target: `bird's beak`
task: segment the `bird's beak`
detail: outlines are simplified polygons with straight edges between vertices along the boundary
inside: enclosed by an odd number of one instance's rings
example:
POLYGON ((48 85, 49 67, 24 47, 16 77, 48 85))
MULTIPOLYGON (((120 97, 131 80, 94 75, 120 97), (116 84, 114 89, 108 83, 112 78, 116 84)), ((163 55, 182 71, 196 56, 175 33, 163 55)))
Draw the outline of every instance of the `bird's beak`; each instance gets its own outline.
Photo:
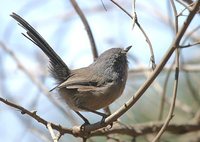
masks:
POLYGON ((128 47, 124 49, 125 53, 127 53, 130 49, 132 46, 133 45, 129 46, 128 47))

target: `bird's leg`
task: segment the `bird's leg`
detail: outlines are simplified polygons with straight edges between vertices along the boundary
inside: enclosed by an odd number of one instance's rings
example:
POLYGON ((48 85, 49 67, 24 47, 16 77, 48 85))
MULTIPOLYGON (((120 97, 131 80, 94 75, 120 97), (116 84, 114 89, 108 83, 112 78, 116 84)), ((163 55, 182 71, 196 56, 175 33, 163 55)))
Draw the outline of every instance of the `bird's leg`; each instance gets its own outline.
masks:
POLYGON ((91 124, 89 122, 80 112, 76 111, 75 111, 79 116, 80 117, 81 117, 84 122, 84 123, 81 127, 85 125, 91 124))
POLYGON ((103 123, 105 120, 109 115, 106 114, 98 111, 89 109, 84 107, 81 107, 82 109, 96 114, 102 116, 102 118, 101 122, 103 123))
MULTIPOLYGON (((89 125, 90 123, 89 122, 80 112, 76 111, 75 110, 76 114, 80 115, 78 116, 80 117, 84 120, 84 124, 81 125, 80 129, 83 133, 84 131, 84 127, 85 125, 89 125)), ((83 137, 83 142, 86 142, 87 141, 87 137, 83 137)), ((89 132, 86 134, 89 135, 91 133, 89 132)))
MULTIPOLYGON (((80 107, 85 110, 96 114, 102 116, 101 124, 102 122, 102 125, 105 121, 105 119, 111 114, 106 114, 98 111, 89 109, 84 107, 80 107)), ((113 124, 112 122, 110 125, 110 130, 112 128, 113 124)))

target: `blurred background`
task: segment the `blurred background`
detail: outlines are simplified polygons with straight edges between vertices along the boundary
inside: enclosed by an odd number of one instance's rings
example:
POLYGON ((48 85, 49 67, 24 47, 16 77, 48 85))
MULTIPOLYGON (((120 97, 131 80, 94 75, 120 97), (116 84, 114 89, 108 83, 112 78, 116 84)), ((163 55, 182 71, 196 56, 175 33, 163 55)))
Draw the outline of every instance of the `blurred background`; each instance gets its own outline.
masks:
MULTIPOLYGON (((60 124, 65 127, 70 128, 75 125, 80 125, 83 123, 81 119, 65 105, 55 92, 48 93, 49 90, 55 87, 55 83, 49 75, 48 70, 48 60, 39 48, 21 34, 26 31, 18 25, 16 21, 9 16, 13 12, 17 13, 31 24, 46 40, 67 64, 70 69, 74 69, 86 66, 93 62, 93 59, 90 42, 83 24, 69 1, 65 0, 22 0, 18 1, 8 0, 1 0, 0 10, 0 97, 1 97, 24 107, 31 111, 36 110, 38 115, 50 122, 60 124)), ((129 74, 127 84, 124 93, 117 101, 110 105, 111 112, 115 111, 129 99, 150 75, 151 71, 150 52, 149 47, 144 36, 136 25, 133 29, 133 20, 117 7, 110 1, 102 0, 89 0, 85 1, 77 0, 77 2, 87 18, 93 34, 99 54, 110 48, 119 47, 124 48, 132 44, 133 46, 128 55, 129 65, 129 74)), ((174 14, 169 0, 145 0, 141 1, 136 1, 136 7, 137 17, 140 24, 149 38, 153 47, 156 65, 158 64, 170 46, 175 36, 174 21, 174 14)), ((174 60, 174 56, 172 56, 165 68, 151 86, 140 99, 120 120, 123 124, 138 124, 148 122, 165 120, 169 109, 173 89, 174 75, 174 70, 169 68, 174 60), (164 95, 166 95, 163 103, 161 103, 164 95)), ((171 122, 178 123, 185 123, 193 120, 200 109, 200 92, 199 88, 200 82, 200 51, 198 43, 196 46, 181 49, 180 52, 181 69, 180 74, 177 100, 174 116, 171 122)), ((19 111, 8 106, 0 102, 0 141, 9 142, 17 141, 20 142, 35 142, 52 141, 49 132, 45 127, 26 115, 22 115, 19 111)), ((200 41, 199 20, 199 15, 197 15, 188 29, 182 41, 182 45, 187 45, 200 41)), ((183 142, 194 141, 200 141, 200 131, 195 131, 184 135, 165 133, 160 141, 179 141, 183 142)), ((188 12, 182 4, 175 2, 178 13, 183 13, 179 17, 179 26, 182 26, 188 12)), ((128 1, 118 0, 117 2, 130 13, 133 12, 132 1, 128 1)), ((98 121, 102 118, 93 114, 85 112, 83 114, 93 123, 98 121)), ((60 141, 81 141, 81 139, 67 134, 61 137, 60 141)), ((136 138, 136 141, 143 142, 151 140, 154 135, 143 135, 136 138)), ((89 141, 107 141, 107 137, 94 137, 89 141)), ((132 141, 133 137, 123 135, 120 141, 132 141)), ((189 4, 183 0, 182 2, 186 5, 189 4)))

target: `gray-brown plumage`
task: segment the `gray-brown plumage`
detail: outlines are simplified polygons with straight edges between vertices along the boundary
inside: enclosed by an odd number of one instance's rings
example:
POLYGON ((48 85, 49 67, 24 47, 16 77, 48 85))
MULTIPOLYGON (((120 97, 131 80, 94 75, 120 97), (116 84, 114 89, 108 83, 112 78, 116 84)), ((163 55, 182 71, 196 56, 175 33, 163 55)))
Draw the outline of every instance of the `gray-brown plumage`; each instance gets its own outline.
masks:
POLYGON ((56 81, 58 85, 54 88, 58 90, 59 94, 65 101, 69 106, 72 109, 76 112, 86 121, 86 120, 78 111, 89 111, 102 115, 98 112, 96 110, 103 108, 107 106, 117 99, 122 93, 126 84, 128 67, 127 62, 127 58, 126 54, 131 47, 127 47, 126 49, 118 48, 112 48, 106 51, 99 56, 92 64, 87 67, 82 68, 73 70, 70 70, 66 64, 63 61, 55 52, 39 33, 27 22, 17 14, 14 13, 10 16, 17 20, 23 28, 27 30, 27 35, 23 34, 26 37, 39 47, 48 57, 50 61, 50 73, 56 81))

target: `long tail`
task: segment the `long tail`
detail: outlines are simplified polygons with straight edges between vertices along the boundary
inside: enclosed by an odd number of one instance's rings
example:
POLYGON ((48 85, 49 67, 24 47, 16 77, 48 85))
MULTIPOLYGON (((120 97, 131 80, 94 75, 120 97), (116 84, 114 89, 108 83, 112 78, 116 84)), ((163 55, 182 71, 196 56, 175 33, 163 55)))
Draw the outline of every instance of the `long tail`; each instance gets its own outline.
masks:
POLYGON ((27 35, 23 34, 23 35, 31 41, 41 49, 48 57, 50 61, 50 72, 53 77, 60 83, 64 81, 69 77, 70 71, 66 64, 63 61, 56 53, 51 47, 39 33, 27 22, 21 17, 15 13, 12 13, 10 16, 20 23, 21 26, 27 31, 27 35))

